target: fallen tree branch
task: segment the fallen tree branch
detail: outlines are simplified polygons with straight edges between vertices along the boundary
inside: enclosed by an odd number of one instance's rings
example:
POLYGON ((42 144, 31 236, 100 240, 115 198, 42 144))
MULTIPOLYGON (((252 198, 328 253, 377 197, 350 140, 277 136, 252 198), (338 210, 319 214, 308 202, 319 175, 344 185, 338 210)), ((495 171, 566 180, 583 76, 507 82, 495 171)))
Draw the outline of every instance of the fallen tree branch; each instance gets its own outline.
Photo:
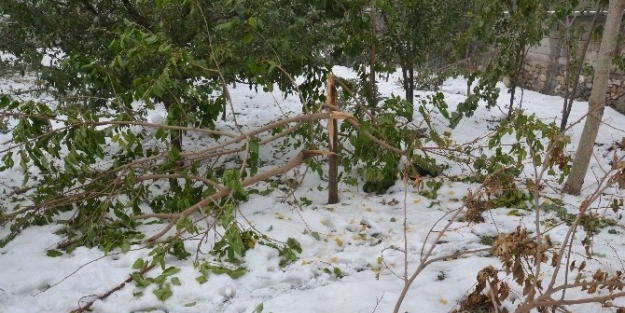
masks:
MULTIPOLYGON (((161 214, 157 215, 151 214, 143 214, 135 216, 135 219, 142 219, 156 217, 170 219, 170 222, 159 232, 148 239, 149 242, 154 242, 164 235, 175 226, 177 221, 194 213, 204 207, 222 198, 231 194, 232 190, 225 188, 210 196, 205 198, 178 214, 161 214)), ((295 157, 285 164, 277 168, 256 175, 242 181, 241 183, 243 187, 246 187, 267 179, 271 177, 285 173, 299 165, 304 161, 312 157, 322 155, 330 155, 330 152, 317 150, 308 150, 304 149, 295 157)))

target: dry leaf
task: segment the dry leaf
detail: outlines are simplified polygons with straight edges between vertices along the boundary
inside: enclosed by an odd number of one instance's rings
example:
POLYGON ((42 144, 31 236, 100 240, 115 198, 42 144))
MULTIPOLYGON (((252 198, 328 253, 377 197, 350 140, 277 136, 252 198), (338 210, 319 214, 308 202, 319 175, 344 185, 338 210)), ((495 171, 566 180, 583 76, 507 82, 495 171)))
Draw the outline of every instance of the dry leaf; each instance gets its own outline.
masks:
POLYGON ((552 257, 551 264, 552 267, 556 267, 558 264, 558 259, 559 255, 555 252, 554 252, 552 257))
POLYGON ((513 277, 518 284, 522 284, 522 283, 525 278, 525 277, 521 263, 520 257, 516 255, 513 270, 513 277))
POLYGON ((580 282, 582 278, 582 274, 580 273, 579 272, 576 276, 575 280, 575 284, 581 283, 580 282))
POLYGON ((528 280, 526 280, 525 283, 523 290, 523 295, 525 296, 529 294, 532 289, 532 285, 530 281, 528 280))

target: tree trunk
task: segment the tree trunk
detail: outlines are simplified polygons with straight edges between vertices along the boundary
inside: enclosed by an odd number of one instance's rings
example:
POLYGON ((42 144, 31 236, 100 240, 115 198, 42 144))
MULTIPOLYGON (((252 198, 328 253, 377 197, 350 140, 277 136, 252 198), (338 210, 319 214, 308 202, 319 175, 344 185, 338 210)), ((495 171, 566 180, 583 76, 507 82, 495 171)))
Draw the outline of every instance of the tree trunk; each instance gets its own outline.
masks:
MULTIPOLYGON (((336 119, 329 117, 328 122, 329 150, 333 153, 328 156, 329 169, 328 176, 328 204, 335 204, 339 202, 338 189, 338 174, 339 158, 338 124, 336 119)), ((330 105, 334 107, 336 106, 336 101, 337 97, 334 78, 334 74, 330 73, 327 78, 327 85, 326 89, 327 97, 326 101, 330 105)))
POLYGON ((563 188, 563 192, 572 195, 579 195, 588 169, 593 150, 594 145, 604 111, 607 85, 613 57, 615 52, 623 11, 625 7, 625 1, 621 0, 609 0, 608 13, 598 57, 595 69, 595 73, 592 92, 589 101, 588 113, 570 174, 563 188))
POLYGON ((412 66, 408 65, 402 65, 403 87, 405 91, 405 98, 412 106, 414 103, 414 69, 412 66))

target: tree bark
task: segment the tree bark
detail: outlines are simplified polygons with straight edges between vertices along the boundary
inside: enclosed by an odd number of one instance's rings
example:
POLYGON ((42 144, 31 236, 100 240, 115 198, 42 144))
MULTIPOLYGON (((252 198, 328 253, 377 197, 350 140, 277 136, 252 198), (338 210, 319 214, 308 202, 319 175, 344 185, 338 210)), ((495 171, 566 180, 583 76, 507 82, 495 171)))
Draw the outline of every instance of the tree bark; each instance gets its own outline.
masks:
POLYGON ((623 10, 625 9, 625 0, 610 0, 608 10, 603 36, 596 65, 592 92, 589 101, 588 113, 570 174, 563 188, 563 192, 572 195, 579 195, 580 193, 593 151, 594 144, 601 122, 605 106, 605 100, 608 80, 617 42, 617 38, 619 33, 623 10))

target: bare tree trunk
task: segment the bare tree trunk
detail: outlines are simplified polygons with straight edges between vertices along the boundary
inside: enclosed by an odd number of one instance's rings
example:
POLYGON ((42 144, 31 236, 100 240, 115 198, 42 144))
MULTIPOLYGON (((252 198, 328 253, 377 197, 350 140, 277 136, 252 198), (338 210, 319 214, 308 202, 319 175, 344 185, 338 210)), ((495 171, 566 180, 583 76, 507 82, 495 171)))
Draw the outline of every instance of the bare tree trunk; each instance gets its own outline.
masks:
POLYGON ((598 57, 595 69, 595 73, 593 87, 589 101, 588 113, 570 174, 563 188, 563 192, 572 195, 579 195, 588 169, 593 150, 594 144, 601 122, 605 106, 605 101, 608 79, 620 29, 620 25, 625 4, 625 0, 609 0, 608 13, 598 57))

